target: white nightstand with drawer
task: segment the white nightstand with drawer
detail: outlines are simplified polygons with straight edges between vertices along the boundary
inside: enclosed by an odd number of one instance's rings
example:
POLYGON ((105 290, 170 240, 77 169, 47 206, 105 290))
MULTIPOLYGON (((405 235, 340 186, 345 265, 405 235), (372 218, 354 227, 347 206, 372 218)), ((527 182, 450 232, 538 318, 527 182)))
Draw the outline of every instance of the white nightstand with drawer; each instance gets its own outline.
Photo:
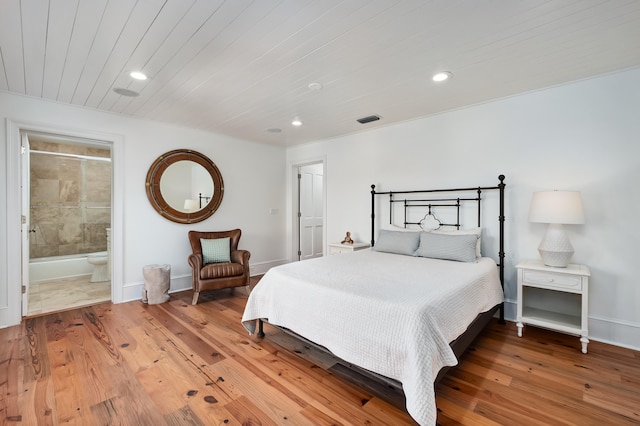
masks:
POLYGON ((537 260, 527 260, 517 265, 517 321, 518 337, 522 336, 524 324, 538 326, 580 336, 583 353, 587 353, 588 337, 588 283, 590 275, 590 269, 584 265, 570 264, 565 268, 550 267, 537 260), (576 294, 581 297, 581 311, 579 315, 536 308, 526 305, 525 291, 527 287, 576 294))
POLYGON ((328 254, 330 255, 351 252, 368 248, 370 247, 370 243, 356 242, 351 244, 333 243, 328 243, 328 254))

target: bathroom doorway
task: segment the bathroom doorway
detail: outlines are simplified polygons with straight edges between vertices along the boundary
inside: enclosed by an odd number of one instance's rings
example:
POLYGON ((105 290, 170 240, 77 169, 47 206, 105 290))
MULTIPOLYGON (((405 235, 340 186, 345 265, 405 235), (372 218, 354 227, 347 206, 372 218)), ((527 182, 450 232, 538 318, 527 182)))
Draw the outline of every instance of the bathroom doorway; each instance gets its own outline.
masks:
POLYGON ((111 145, 104 142, 24 130, 21 134, 23 153, 23 174, 22 178, 23 220, 27 225, 23 237, 23 316, 33 316, 112 300, 110 256, 110 242, 112 186, 111 145))

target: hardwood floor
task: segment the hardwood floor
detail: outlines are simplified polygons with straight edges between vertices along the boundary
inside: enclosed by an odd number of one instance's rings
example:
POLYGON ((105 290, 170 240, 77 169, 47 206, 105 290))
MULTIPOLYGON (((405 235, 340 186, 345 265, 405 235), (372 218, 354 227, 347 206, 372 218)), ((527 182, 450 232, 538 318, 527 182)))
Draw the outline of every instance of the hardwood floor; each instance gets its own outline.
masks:
MULTIPOLYGON (((234 296, 227 290, 202 294, 200 304, 191 306, 191 292, 174 293, 168 303, 147 306, 139 301, 115 305, 107 303, 26 319, 21 325, 0 330, 0 425, 62 424, 183 425, 255 425, 414 424, 403 408, 403 396, 382 385, 360 378, 348 381, 341 376, 348 373, 330 357, 307 347, 267 325, 265 340, 248 336, 240 321, 247 295, 238 290, 234 296)), ((619 425, 640 423, 640 353, 596 342, 589 343, 589 354, 583 355, 577 338, 527 326, 523 338, 517 338, 515 325, 492 323, 437 387, 438 422, 442 425, 532 425, 543 424, 619 425)))

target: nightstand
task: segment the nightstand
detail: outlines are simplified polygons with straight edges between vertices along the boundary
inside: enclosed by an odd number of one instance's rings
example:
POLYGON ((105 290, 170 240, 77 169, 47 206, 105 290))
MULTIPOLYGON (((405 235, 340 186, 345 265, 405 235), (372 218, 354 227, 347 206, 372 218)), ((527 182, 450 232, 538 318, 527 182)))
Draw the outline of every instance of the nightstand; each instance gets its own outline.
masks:
POLYGON ((580 336, 583 353, 587 353, 588 337, 588 283, 590 275, 590 269, 584 265, 570 264, 565 268, 550 267, 537 260, 527 260, 517 265, 517 322, 518 336, 522 337, 524 324, 528 324, 580 336), (581 313, 577 315, 536 308, 527 305, 525 294, 527 288, 533 288, 549 290, 551 295, 555 292, 560 292, 576 294, 580 299, 581 313))
POLYGON ((370 243, 356 242, 351 244, 333 243, 328 243, 328 254, 330 255, 343 253, 352 252, 368 248, 370 247, 370 243))

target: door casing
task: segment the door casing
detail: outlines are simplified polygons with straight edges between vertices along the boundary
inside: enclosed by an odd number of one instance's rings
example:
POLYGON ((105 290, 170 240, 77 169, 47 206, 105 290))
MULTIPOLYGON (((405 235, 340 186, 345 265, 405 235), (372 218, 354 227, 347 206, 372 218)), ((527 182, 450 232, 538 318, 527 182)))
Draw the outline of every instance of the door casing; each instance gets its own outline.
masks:
POLYGON ((322 172, 323 177, 322 186, 322 209, 323 213, 322 248, 323 254, 326 254, 327 226, 326 206, 327 192, 327 165, 326 158, 323 157, 290 163, 291 200, 290 209, 291 226, 290 253, 290 261, 298 261, 299 241, 299 233, 298 206, 299 191, 298 172, 299 168, 307 165, 316 164, 322 164, 323 171, 322 172))
POLYGON ((68 136, 66 137, 98 141, 111 145, 112 165, 111 237, 112 257, 112 303, 119 303, 123 301, 123 260, 124 172, 123 165, 124 137, 121 135, 89 130, 68 129, 40 123, 18 121, 7 119, 7 153, 6 157, 7 175, 7 265, 5 278, 7 285, 7 307, 0 306, 0 325, 16 325, 21 322, 22 316, 22 205, 21 173, 23 168, 21 159, 22 133, 33 132, 68 136))

